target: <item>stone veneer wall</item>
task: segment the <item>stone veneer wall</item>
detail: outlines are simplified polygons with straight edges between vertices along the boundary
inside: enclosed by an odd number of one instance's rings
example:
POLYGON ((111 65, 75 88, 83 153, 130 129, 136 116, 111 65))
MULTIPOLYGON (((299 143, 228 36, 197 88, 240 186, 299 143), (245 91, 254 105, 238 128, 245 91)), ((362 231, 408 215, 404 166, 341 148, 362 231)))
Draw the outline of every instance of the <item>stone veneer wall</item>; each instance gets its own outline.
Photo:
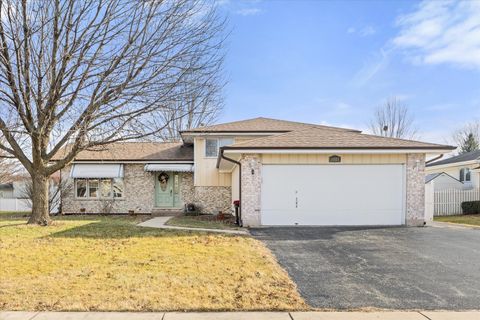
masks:
POLYGON ((181 184, 182 188, 181 190, 184 203, 192 203, 196 205, 202 213, 211 213, 215 214, 221 211, 225 213, 232 213, 231 194, 231 187, 196 186, 194 186, 193 178, 193 174, 189 173, 188 174, 184 173, 182 176, 182 180, 181 184))
POLYGON ((425 154, 407 154, 406 171, 406 224, 409 226, 420 226, 424 225, 425 219, 425 154))
MULTIPOLYGON (((150 172, 144 172, 144 164, 124 164, 124 198, 114 200, 112 213, 128 213, 129 210, 134 210, 135 213, 151 213, 154 205, 154 174, 150 172)), ((104 206, 109 200, 76 199, 74 187, 67 193, 62 196, 62 213, 79 213, 81 208, 85 208, 87 213, 104 213, 104 206)), ((70 171, 70 166, 62 169, 62 179, 69 177, 70 171)), ((71 180, 73 187, 73 179, 68 178, 71 180)))
POLYGON ((256 154, 245 154, 240 160, 242 168, 241 181, 241 212, 243 225, 248 227, 259 226, 261 225, 261 208, 260 204, 261 198, 261 184, 262 164, 260 160, 260 155, 256 154))

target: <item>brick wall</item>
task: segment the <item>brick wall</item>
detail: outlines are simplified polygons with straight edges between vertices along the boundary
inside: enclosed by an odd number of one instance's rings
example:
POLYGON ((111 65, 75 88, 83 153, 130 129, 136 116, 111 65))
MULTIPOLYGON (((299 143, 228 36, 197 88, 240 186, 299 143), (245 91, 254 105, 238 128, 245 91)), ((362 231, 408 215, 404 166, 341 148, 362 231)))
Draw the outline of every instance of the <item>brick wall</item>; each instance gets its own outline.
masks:
POLYGON ((241 201, 242 219, 244 226, 257 226, 261 225, 261 214, 260 210, 261 192, 261 177, 262 165, 260 159, 260 155, 254 154, 250 155, 246 154, 240 160, 242 166, 241 185, 242 192, 241 201))
POLYGON ((406 224, 409 226, 419 226, 424 225, 425 219, 425 154, 407 154, 406 173, 406 224))
MULTIPOLYGON (((124 198, 113 200, 113 208, 112 213, 128 213, 129 210, 133 210, 137 213, 151 213, 154 203, 154 174, 150 172, 144 172, 144 164, 126 164, 124 167, 124 198)), ((103 213, 105 204, 110 200, 80 199, 75 199, 75 190, 73 186, 66 194, 62 195, 62 209, 63 213, 79 213, 81 208, 85 208, 86 212, 91 213, 103 213)), ((70 166, 62 169, 62 179, 67 178, 71 180, 73 185, 73 179, 69 178, 70 170, 70 166)))
POLYGON ((193 174, 189 173, 190 174, 183 174, 182 181, 182 198, 185 203, 194 203, 202 213, 216 214, 220 211, 227 213, 232 213, 231 196, 231 187, 211 186, 194 186, 193 179, 193 174))

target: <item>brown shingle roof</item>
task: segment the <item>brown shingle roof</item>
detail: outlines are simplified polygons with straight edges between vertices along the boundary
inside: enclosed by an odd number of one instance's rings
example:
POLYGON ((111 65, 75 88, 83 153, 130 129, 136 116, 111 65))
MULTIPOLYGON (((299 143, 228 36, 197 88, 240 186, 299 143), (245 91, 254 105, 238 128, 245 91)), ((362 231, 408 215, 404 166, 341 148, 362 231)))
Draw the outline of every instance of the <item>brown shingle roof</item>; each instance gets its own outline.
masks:
POLYGON ((259 117, 257 118, 220 124, 197 128, 184 131, 185 133, 190 132, 194 133, 209 132, 286 132, 314 127, 343 131, 361 132, 357 130, 334 127, 296 122, 259 117))
MULTIPOLYGON (((82 151, 75 157, 75 161, 140 161, 159 160, 170 161, 193 161, 193 147, 184 145, 180 143, 139 142, 121 142, 82 151)), ((59 151, 52 160, 61 160, 70 147, 68 146, 59 151)))
POLYGON ((450 149, 455 149, 455 147, 430 143, 402 139, 390 138, 353 132, 336 130, 332 130, 315 127, 310 128, 287 133, 260 138, 238 143, 224 147, 224 149, 289 149, 287 148, 298 149, 302 148, 307 149, 450 149))

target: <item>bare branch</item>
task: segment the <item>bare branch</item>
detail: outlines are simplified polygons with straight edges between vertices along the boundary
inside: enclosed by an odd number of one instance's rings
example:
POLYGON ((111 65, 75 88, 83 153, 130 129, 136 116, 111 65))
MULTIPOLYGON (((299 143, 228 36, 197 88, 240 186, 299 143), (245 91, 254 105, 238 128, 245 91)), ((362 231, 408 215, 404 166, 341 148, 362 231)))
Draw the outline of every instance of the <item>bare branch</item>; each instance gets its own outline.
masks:
POLYGON ((410 113, 407 105, 398 100, 395 96, 386 100, 384 104, 376 109, 374 116, 370 124, 370 128, 373 134, 383 136, 397 138, 414 139, 418 138, 418 131, 414 124, 413 117, 410 113))

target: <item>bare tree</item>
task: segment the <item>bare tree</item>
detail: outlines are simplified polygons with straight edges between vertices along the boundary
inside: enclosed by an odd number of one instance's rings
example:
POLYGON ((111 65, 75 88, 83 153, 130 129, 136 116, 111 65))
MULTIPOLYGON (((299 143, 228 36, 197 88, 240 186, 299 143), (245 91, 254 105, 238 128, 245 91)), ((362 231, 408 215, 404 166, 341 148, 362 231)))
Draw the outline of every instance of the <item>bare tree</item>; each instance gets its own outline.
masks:
POLYGON ((11 155, 4 151, 0 149, 0 184, 12 182, 15 178, 17 174, 21 172, 21 167, 16 159, 11 155))
MULTIPOLYGON (((53 181, 53 184, 49 185, 49 190, 48 207, 49 213, 53 212, 56 214, 61 212, 61 195, 70 192, 73 188, 73 183, 67 179, 60 179, 57 181, 53 181)), ((31 180, 27 180, 24 185, 22 191, 21 189, 22 196, 26 199, 30 200, 31 203, 34 197, 34 193, 33 184, 31 180)))
POLYGON ((385 103, 377 108, 373 117, 370 123, 370 128, 373 133, 377 135, 396 138, 415 139, 419 133, 414 124, 413 117, 410 113, 407 105, 398 100, 395 96, 386 100, 385 103))
POLYGON ((480 120, 475 120, 468 123, 459 129, 453 132, 452 139, 459 148, 459 152, 460 154, 472 151, 478 150, 480 147, 480 120))
POLYGON ((193 92, 187 88, 184 92, 189 92, 184 102, 180 103, 177 108, 166 109, 162 110, 160 121, 167 124, 165 128, 160 134, 160 138, 167 141, 175 141, 180 139, 179 132, 185 130, 211 124, 215 122, 223 109, 223 97, 221 94, 223 86, 226 83, 219 77, 212 80, 210 86, 198 88, 203 91, 193 92))
POLYGON ((170 1, 144 0, 129 1, 121 0, 51 0, 39 1, 17 0, 0 0, 0 110, 0 130, 6 141, 0 144, 0 149, 17 158, 31 175, 33 191, 31 223, 45 225, 50 223, 48 212, 48 177, 70 163, 80 151, 120 141, 146 139, 160 133, 176 117, 166 120, 162 116, 166 110, 173 113, 191 93, 203 92, 222 69, 224 34, 224 21, 219 17, 213 4, 199 0, 174 0, 170 1), (53 163, 49 160, 60 151, 64 159, 53 163))
POLYGON ((0 184, 6 183, 10 182, 14 180, 16 175, 20 172, 20 167, 18 163, 10 158, 5 158, 0 155, 0 184))

